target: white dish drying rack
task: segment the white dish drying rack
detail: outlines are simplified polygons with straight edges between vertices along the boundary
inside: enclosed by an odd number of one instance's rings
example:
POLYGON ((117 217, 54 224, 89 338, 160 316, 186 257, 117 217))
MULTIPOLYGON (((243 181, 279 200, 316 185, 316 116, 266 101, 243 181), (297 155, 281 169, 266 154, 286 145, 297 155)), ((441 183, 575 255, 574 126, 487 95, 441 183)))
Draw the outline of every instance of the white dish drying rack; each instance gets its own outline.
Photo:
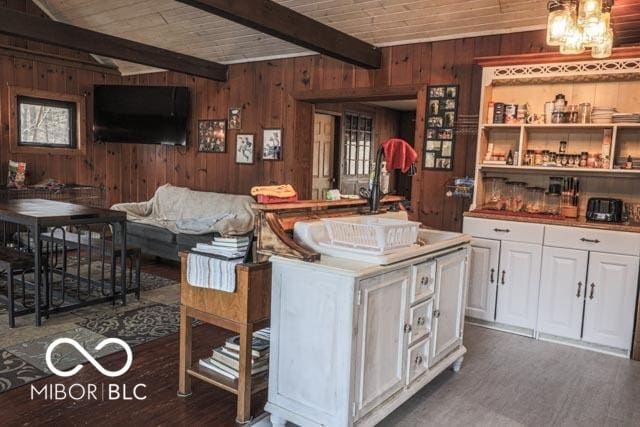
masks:
POLYGON ((322 244, 357 252, 381 255, 414 245, 417 240, 420 223, 416 222, 375 216, 359 216, 357 217, 333 218, 322 219, 327 231, 329 241, 322 244))

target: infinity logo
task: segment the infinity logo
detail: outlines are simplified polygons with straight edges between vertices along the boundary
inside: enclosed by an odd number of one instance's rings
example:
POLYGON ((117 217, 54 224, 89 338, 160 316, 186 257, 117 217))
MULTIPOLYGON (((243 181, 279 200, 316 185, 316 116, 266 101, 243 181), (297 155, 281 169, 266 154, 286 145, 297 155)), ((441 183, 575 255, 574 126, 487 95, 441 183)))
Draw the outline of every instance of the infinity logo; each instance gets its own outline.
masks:
POLYGON ((89 362, 102 374, 109 377, 117 377, 122 375, 130 369, 133 359, 132 351, 129 345, 121 339, 115 338, 108 338, 98 343, 95 349, 100 350, 109 344, 117 344, 123 348, 127 355, 127 360, 123 368, 117 371, 110 371, 102 367, 93 356, 92 356, 75 340, 68 338, 59 338, 52 342, 48 348, 45 357, 46 363, 49 369, 56 375, 62 377, 70 377, 77 374, 84 366, 80 364, 76 365, 73 369, 66 371, 62 371, 56 368, 53 364, 51 358, 54 349, 61 344, 68 344, 74 347, 89 362))

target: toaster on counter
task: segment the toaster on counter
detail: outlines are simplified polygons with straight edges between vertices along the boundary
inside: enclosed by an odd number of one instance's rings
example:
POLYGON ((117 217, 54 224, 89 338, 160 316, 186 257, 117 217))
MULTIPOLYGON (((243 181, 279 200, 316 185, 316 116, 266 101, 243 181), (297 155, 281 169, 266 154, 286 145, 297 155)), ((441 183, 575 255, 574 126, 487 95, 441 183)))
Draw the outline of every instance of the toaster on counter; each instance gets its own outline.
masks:
POLYGON ((590 198, 588 201, 586 218, 591 221, 606 222, 622 222, 623 205, 623 201, 619 199, 601 198, 590 198))

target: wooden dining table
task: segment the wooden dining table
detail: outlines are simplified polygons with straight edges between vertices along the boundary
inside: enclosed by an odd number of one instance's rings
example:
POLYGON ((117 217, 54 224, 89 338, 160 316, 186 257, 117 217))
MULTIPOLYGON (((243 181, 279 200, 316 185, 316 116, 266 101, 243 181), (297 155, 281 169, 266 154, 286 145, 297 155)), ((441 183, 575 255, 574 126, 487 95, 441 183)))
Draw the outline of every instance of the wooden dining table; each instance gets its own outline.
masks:
MULTIPOLYGON (((24 227, 28 229, 33 240, 34 276, 35 297, 34 301, 35 319, 36 325, 40 327, 43 314, 49 315, 50 306, 42 306, 41 293, 43 282, 42 271, 44 255, 43 250, 43 238, 42 233, 49 229, 70 226, 85 226, 97 224, 107 224, 113 226, 115 238, 116 230, 120 233, 119 248, 126 248, 126 213, 124 212, 44 199, 18 199, 16 200, 0 200, 0 222, 24 227)), ((115 292, 115 282, 111 298, 114 303, 119 296, 122 300, 122 304, 126 304, 127 289, 126 284, 126 256, 120 256, 120 264, 120 293, 115 292)), ((115 243, 112 250, 116 250, 115 243)), ((117 268, 113 264, 111 268, 117 268)), ((83 305, 87 305, 86 301, 83 305)))

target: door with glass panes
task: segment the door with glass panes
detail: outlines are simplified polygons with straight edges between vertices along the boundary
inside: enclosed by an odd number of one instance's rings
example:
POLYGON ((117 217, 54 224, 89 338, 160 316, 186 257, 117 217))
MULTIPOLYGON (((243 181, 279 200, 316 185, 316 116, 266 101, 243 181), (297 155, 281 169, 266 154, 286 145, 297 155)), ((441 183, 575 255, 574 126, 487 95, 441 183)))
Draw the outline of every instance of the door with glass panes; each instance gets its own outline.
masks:
POLYGON ((371 160, 373 141, 373 121, 372 117, 364 113, 352 112, 345 112, 343 122, 343 137, 341 153, 341 163, 340 190, 342 194, 358 194, 361 187, 368 189, 369 181, 369 175, 372 164, 371 160))

